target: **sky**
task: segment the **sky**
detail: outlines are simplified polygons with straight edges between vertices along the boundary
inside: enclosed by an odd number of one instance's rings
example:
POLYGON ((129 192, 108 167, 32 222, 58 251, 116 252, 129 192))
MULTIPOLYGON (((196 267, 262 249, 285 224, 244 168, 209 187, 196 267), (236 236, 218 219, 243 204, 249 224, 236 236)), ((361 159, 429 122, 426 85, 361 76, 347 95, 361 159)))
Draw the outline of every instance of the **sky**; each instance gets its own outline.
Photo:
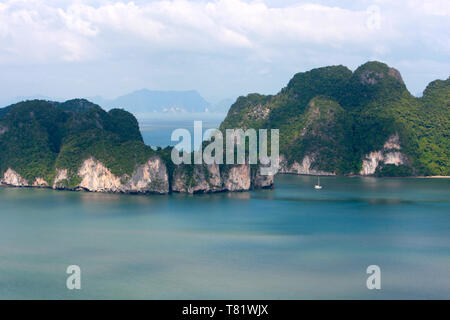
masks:
POLYGON ((119 1, 0 0, 0 102, 19 96, 29 96, 39 94, 59 99, 101 95, 106 98, 112 98, 143 88, 154 90, 196 90, 210 102, 255 92, 274 95, 297 73, 321 66, 342 64, 353 70, 370 59, 383 61, 400 71, 410 92, 419 96, 431 80, 449 78, 450 68, 450 2, 446 0, 377 0, 367 1, 231 0, 189 1, 185 0, 119 1))

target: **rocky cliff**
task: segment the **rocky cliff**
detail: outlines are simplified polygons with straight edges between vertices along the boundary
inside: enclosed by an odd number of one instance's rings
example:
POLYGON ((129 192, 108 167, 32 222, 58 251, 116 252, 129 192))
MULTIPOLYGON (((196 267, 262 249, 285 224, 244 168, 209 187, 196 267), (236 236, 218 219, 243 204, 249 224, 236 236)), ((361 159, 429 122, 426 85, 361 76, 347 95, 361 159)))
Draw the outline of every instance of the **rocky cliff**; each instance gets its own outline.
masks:
POLYGON ((172 189, 174 192, 197 193, 219 192, 228 191, 247 191, 252 189, 269 188, 273 186, 274 180, 273 175, 261 175, 260 168, 253 168, 248 164, 225 166, 214 165, 195 165, 188 169, 186 166, 177 166, 174 172, 172 183, 172 189))
POLYGON ((401 148, 398 133, 393 134, 395 135, 390 136, 383 146, 382 150, 376 150, 366 154, 362 162, 362 168, 360 172, 361 175, 371 175, 375 173, 377 169, 381 169, 385 165, 389 165, 389 164, 397 166, 406 164, 408 160, 407 156, 401 152, 400 153, 401 148))
POLYGON ((293 163, 289 164, 284 155, 280 155, 280 165, 279 172, 282 173, 288 174, 311 175, 322 175, 324 176, 337 175, 333 172, 329 172, 313 168, 312 165, 314 163, 315 157, 314 155, 305 155, 300 163, 294 160, 293 163))
POLYGON ((144 164, 137 167, 130 178, 125 175, 121 177, 116 176, 100 162, 92 158, 85 160, 78 172, 81 181, 77 187, 88 191, 101 192, 143 193, 158 193, 163 194, 169 192, 168 176, 166 167, 161 158, 155 156, 151 158, 144 164))
POLYGON ((28 181, 22 177, 14 170, 10 168, 4 173, 4 177, 0 180, 1 184, 5 184, 5 185, 22 187, 25 186, 29 186, 28 181))
MULTIPOLYGON (((92 157, 85 159, 77 172, 75 177, 79 182, 73 186, 69 186, 69 169, 57 169, 51 188, 62 190, 80 190, 92 192, 129 193, 147 193, 166 194, 170 192, 189 193, 205 193, 229 191, 247 191, 252 189, 273 187, 273 176, 260 175, 260 170, 256 168, 252 170, 249 164, 232 166, 226 170, 215 164, 211 165, 184 165, 176 166, 172 175, 172 180, 169 184, 169 176, 167 168, 163 160, 155 155, 144 164, 137 167, 131 176, 124 175, 120 177, 115 175, 101 162, 92 157)), ((5 185, 19 187, 49 187, 50 183, 41 178, 37 178, 34 182, 30 183, 10 167, 4 174, 0 182, 5 185)))
POLYGON ((174 192, 193 193, 219 192, 224 191, 223 182, 220 172, 219 166, 216 164, 211 165, 195 165, 191 166, 181 165, 176 166, 173 174, 172 183, 172 189, 174 192))
MULTIPOLYGON (((405 154, 401 152, 401 147, 398 133, 390 136, 384 144, 382 149, 371 151, 363 157, 361 168, 359 174, 364 176, 367 175, 373 175, 377 170, 382 170, 384 165, 392 165, 396 166, 405 165, 408 163, 408 158, 405 154)), ((314 155, 305 155, 301 163, 294 161, 292 163, 288 163, 285 156, 281 154, 280 159, 280 167, 279 172, 281 173, 307 175, 323 175, 325 176, 336 175, 336 172, 329 172, 313 168, 315 157, 314 155)))
POLYGON ((25 101, 0 110, 0 184, 19 187, 44 187, 56 189, 120 193, 151 193, 166 194, 170 192, 197 193, 201 192, 242 191, 254 188, 270 187, 273 183, 273 178, 262 176, 248 165, 233 166, 213 165, 191 165, 175 166, 171 160, 171 148, 154 150, 144 143, 136 118, 125 110, 115 109, 106 112, 101 107, 83 99, 75 99, 61 103, 41 100, 25 101))
MULTIPOLYGON (((116 176, 101 162, 91 157, 87 159, 83 162, 76 175, 80 182, 73 187, 68 187, 68 181, 69 175, 67 169, 57 169, 56 176, 53 185, 53 189, 64 189, 83 190, 93 192, 132 193, 155 193, 164 194, 169 192, 169 185, 167 169, 164 163, 160 157, 155 156, 151 158, 144 164, 137 167, 130 178, 125 175, 121 177, 116 176)), ((49 186, 48 182, 41 178, 38 179, 31 185, 16 172, 11 169, 7 169, 1 182, 8 185, 20 187, 27 186, 49 186)))

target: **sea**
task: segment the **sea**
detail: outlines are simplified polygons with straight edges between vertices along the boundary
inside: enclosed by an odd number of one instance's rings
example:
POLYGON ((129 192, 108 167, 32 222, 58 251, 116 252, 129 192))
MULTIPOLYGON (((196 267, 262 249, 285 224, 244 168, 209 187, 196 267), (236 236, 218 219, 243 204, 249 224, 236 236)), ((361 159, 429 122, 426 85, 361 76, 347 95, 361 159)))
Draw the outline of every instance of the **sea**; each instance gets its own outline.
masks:
MULTIPOLYGON (((318 179, 311 176, 277 175, 274 189, 257 190, 246 192, 205 194, 131 195, 60 191, 41 189, 0 187, 0 299, 450 299, 450 179, 346 177, 321 177, 322 190, 313 189, 318 179), (67 285, 69 266, 78 266, 80 271, 80 289, 70 290, 67 285), (368 285, 374 265, 377 269, 378 288, 368 285)), ((187 122, 168 123, 159 119, 140 122, 145 142, 150 145, 169 145, 170 133, 174 128, 189 127, 187 122)), ((206 127, 217 127, 219 122, 210 121, 206 127)))

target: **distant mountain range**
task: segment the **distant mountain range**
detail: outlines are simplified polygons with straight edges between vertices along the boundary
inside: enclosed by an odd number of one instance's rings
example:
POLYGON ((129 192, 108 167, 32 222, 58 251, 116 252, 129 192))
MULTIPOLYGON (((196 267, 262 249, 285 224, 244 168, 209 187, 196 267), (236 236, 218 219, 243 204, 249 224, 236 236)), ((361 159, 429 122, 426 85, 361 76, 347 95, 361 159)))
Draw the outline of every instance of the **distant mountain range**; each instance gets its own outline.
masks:
POLYGON ((221 100, 221 103, 214 105, 204 99, 196 90, 182 91, 156 91, 145 89, 141 89, 118 97, 114 99, 105 99, 99 96, 86 98, 108 109, 115 108, 121 108, 136 114, 151 113, 159 112, 160 113, 181 113, 192 112, 196 113, 207 112, 226 112, 233 101, 227 100, 228 104, 221 100))
MULTIPOLYGON (((142 89, 118 97, 113 99, 106 99, 101 96, 87 97, 87 99, 108 110, 116 108, 124 109, 135 114, 162 113, 201 113, 205 112, 210 113, 226 113, 235 99, 224 99, 216 103, 211 103, 205 100, 196 90, 178 91, 171 90, 169 91, 160 91, 154 90, 142 89)), ((13 98, 0 101, 0 106, 6 106, 23 101, 39 99, 38 100, 58 101, 62 100, 38 94, 30 96, 20 96, 13 98)))

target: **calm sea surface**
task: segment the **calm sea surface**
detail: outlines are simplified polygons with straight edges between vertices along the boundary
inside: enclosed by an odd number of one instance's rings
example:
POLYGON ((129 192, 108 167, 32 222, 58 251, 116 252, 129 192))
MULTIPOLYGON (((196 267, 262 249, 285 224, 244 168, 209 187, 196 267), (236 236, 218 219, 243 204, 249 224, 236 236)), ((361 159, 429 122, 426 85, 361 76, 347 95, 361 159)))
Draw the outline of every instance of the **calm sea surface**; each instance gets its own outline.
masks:
MULTIPOLYGON (((19 189, 0 187, 0 299, 95 299, 106 298, 161 299, 240 299, 350 298, 373 299, 404 298, 450 298, 450 179, 321 178, 324 190, 314 190, 315 178, 302 176, 277 176, 275 189, 248 192, 198 195, 126 195, 83 193, 33 189, 19 189), (82 290, 66 290, 66 268, 70 265, 80 265, 82 274, 82 290), (366 285, 366 267, 374 264, 381 268, 381 290, 367 290, 366 285)), ((140 126, 146 143, 153 146, 171 145, 170 134, 176 128, 185 128, 193 132, 193 119, 142 119, 140 126)), ((202 122, 204 129, 217 127, 222 118, 210 116, 202 122)))
POLYGON ((49 299, 112 298, 228 299, 232 298, 275 299, 288 298, 351 298, 372 299, 395 298, 450 298, 450 179, 425 179, 321 178, 324 190, 314 191, 315 177, 277 176, 275 189, 249 192, 196 195, 118 195, 0 187, 0 299, 27 298, 49 299), (82 290, 66 290, 66 267, 75 264, 82 269, 82 290), (373 264, 380 265, 382 290, 366 289, 366 267, 373 264))

